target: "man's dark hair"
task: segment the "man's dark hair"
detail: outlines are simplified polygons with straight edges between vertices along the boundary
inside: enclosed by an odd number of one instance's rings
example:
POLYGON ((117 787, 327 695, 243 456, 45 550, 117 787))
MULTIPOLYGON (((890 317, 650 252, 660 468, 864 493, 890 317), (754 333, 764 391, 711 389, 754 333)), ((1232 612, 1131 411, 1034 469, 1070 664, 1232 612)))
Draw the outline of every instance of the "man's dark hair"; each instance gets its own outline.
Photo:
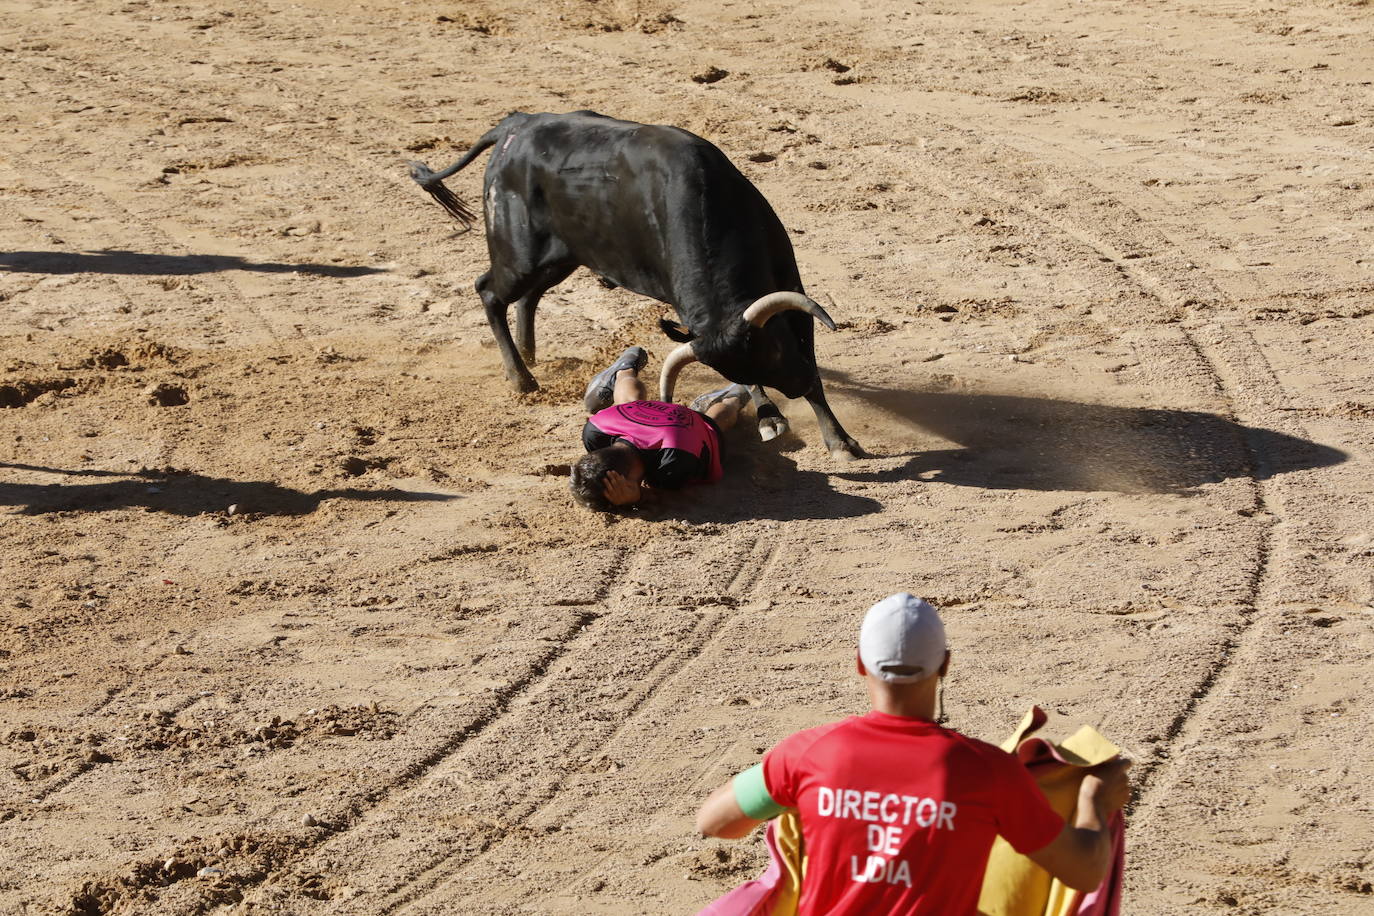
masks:
POLYGON ((612 470, 628 477, 633 469, 633 454, 629 449, 612 445, 588 453, 572 466, 569 485, 571 493, 578 502, 592 510, 605 512, 616 511, 625 508, 611 503, 606 497, 604 491, 607 474, 612 470))

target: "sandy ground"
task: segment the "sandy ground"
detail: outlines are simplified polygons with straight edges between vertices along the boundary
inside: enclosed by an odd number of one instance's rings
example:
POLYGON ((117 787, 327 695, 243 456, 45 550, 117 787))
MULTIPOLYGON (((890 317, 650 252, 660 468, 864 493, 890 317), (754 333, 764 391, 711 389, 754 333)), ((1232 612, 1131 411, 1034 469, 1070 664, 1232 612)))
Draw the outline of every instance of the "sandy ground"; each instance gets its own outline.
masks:
MULTIPOLYGON (((690 816, 703 794, 789 732, 863 708, 851 664, 858 615, 878 596, 909 588, 943 607, 957 655, 947 695, 954 724, 998 740, 1032 702, 1053 711, 1052 734, 1091 722, 1137 755, 1127 913, 1374 913, 1374 723, 1365 699, 1374 687, 1374 379, 1374 8, 1362 0, 662 2, 658 0, 179 4, 138 0, 0 0, 0 911, 7 913, 688 913, 761 867, 761 845, 695 839, 690 816), (738 429, 727 482, 646 517, 611 520, 572 507, 558 469, 577 456, 582 382, 610 352, 638 340, 662 359, 661 306, 577 275, 544 300, 537 394, 510 395, 471 283, 486 265, 482 231, 462 234, 405 175, 406 158, 444 166, 506 112, 583 109, 686 127, 715 141, 760 185, 792 232, 804 279, 842 325, 817 341, 838 414, 872 458, 832 463, 804 404, 787 404, 795 434, 771 444, 738 429)), ((451 183, 470 200, 481 193, 477 167, 451 183)), ((718 383, 693 367, 684 395, 718 383)))

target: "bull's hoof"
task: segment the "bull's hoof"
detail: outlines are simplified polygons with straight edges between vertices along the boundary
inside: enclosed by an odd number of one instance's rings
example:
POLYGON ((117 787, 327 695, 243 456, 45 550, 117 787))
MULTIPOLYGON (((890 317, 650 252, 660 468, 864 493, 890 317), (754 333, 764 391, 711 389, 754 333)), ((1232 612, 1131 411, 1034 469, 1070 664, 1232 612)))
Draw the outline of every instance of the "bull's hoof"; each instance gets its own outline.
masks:
POLYGON ((779 415, 778 417, 761 417, 758 422, 759 435, 762 441, 771 441, 788 431, 788 421, 779 415))
POLYGON ((511 383, 518 393, 527 394, 536 391, 540 387, 537 381, 532 377, 519 378, 511 379, 511 383))
POLYGON ((843 462, 847 462, 856 460, 866 456, 860 446, 852 440, 830 449, 831 458, 836 461, 843 462))

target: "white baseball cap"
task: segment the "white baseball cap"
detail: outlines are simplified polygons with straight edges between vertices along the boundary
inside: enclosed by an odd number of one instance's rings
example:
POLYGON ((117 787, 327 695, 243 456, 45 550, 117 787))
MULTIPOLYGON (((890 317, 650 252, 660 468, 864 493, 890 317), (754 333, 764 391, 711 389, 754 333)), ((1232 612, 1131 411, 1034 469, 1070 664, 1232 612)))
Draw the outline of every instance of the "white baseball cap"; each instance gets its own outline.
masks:
POLYGON ((910 683, 922 680, 937 673, 943 662, 947 646, 944 628, 935 608, 927 602, 908 593, 899 593, 887 597, 870 608, 861 626, 859 641, 859 656, 868 673, 889 683, 910 683), (903 673, 894 672, 893 668, 903 669, 903 673))

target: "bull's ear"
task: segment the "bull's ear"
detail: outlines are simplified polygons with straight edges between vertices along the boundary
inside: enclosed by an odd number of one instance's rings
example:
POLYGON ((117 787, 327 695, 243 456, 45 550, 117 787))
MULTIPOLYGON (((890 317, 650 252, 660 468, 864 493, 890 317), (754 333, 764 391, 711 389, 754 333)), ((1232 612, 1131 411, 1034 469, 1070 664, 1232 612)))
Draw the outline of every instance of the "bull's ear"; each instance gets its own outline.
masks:
POLYGON ((692 341, 696 335, 687 328, 679 323, 673 322, 662 318, 659 322, 660 327, 665 335, 675 342, 684 343, 692 341))

